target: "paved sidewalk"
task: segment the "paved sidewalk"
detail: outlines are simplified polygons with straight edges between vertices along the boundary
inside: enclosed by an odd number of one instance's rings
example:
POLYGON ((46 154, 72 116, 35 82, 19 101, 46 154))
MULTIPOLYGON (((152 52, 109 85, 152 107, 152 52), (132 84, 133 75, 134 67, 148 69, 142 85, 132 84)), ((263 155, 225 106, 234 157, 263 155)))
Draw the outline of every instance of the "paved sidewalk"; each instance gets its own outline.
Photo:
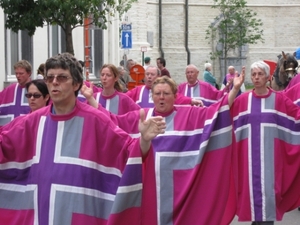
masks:
MULTIPOLYGON (((282 221, 278 222, 275 222, 275 225, 300 225, 300 211, 298 211, 297 209, 285 214, 282 221)), ((251 222, 238 222, 236 217, 230 225, 251 225, 251 222)))

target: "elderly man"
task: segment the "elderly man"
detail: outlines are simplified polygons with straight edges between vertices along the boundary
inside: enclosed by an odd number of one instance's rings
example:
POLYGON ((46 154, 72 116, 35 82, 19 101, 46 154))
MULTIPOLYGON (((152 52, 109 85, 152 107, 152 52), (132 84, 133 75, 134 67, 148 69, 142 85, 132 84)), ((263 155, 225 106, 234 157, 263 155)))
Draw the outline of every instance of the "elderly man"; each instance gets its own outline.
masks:
MULTIPOLYGON (((160 71, 157 67, 153 66, 150 65, 145 72, 145 77, 144 79, 145 85, 138 86, 131 90, 125 93, 130 97, 142 108, 144 108, 153 107, 154 105, 152 97, 151 89, 152 85, 156 78, 160 76, 160 71)), ((202 102, 196 99, 191 99, 193 98, 183 96, 179 94, 176 99, 175 104, 197 105, 202 105, 202 102)))
POLYGON ((25 96, 26 91, 25 84, 31 80, 32 67, 30 63, 26 60, 22 60, 17 62, 14 66, 15 74, 18 82, 10 85, 3 90, 0 94, 0 127, 8 123, 18 116, 26 114, 30 112, 30 108, 28 103, 28 99, 25 96))
POLYGON ((178 93, 193 98, 200 99, 206 107, 216 102, 228 91, 228 87, 229 85, 227 87, 220 91, 215 88, 209 84, 203 81, 198 80, 199 71, 198 69, 195 65, 191 64, 186 67, 186 68, 185 72, 187 81, 183 83, 178 86, 178 93))
POLYGON ((141 135, 139 139, 133 139, 126 133, 115 125, 111 120, 98 110, 86 104, 79 101, 76 97, 83 83, 82 68, 77 60, 70 53, 64 53, 51 58, 46 61, 46 82, 52 100, 52 104, 25 117, 12 128, 0 133, 0 221, 4 221, 7 225, 30 224, 55 224, 71 225, 75 223, 80 224, 138 224, 139 219, 142 193, 142 157, 146 157, 151 145, 151 140, 158 134, 162 133, 166 126, 161 117, 145 121, 144 110, 141 110, 138 128, 141 135))

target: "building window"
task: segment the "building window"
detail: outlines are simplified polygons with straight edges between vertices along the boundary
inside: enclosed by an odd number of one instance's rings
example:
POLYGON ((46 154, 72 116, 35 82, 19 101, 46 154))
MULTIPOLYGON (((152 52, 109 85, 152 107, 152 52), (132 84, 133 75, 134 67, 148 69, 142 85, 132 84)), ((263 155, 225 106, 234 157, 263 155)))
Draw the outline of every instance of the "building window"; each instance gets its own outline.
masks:
POLYGON ((10 81, 10 79, 15 79, 15 77, 12 78, 9 76, 14 75, 14 64, 18 61, 23 59, 29 61, 32 65, 33 57, 33 42, 32 37, 28 35, 27 31, 18 31, 17 33, 10 30, 11 29, 6 29, 6 56, 5 54, 6 62, 6 68, 8 76, 6 80, 10 81))

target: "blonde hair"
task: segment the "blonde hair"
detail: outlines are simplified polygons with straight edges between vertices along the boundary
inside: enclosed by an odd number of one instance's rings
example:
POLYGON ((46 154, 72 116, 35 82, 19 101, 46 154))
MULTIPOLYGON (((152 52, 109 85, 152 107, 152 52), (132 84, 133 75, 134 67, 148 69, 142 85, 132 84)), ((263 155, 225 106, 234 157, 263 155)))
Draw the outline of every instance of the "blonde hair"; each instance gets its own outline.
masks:
POLYGON ((152 91, 152 93, 154 93, 154 89, 157 84, 168 84, 171 88, 173 94, 176 95, 177 91, 177 85, 175 81, 167 76, 164 76, 156 78, 152 85, 151 89, 152 91))

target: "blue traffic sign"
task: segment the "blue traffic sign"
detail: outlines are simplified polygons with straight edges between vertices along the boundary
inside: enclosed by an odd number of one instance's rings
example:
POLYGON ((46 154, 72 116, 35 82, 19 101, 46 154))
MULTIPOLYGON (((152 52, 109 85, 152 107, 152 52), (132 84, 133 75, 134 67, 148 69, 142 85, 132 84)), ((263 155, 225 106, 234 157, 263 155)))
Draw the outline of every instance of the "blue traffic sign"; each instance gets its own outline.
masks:
POLYGON ((122 48, 125 49, 131 49, 132 47, 132 32, 130 31, 122 31, 122 48))

